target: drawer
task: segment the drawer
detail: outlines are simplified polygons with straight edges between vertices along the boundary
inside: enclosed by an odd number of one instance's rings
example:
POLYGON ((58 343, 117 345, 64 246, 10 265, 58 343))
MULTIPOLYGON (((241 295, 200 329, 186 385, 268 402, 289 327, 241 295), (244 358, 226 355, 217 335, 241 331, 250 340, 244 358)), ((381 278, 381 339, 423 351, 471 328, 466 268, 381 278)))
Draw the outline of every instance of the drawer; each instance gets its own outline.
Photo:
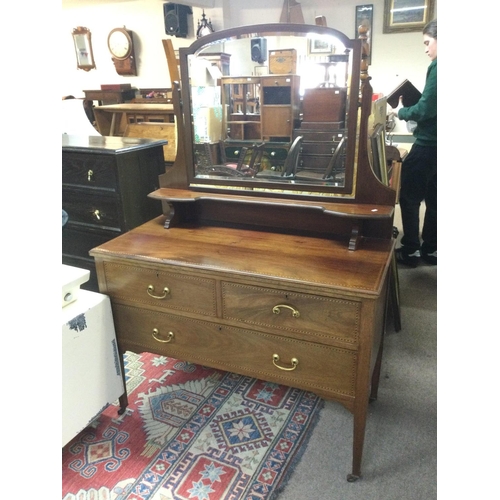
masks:
POLYGON ((301 155, 326 155, 329 159, 334 152, 337 144, 332 141, 324 142, 307 142, 303 141, 301 145, 301 155))
POLYGON ((122 349, 150 352, 242 374, 265 380, 332 395, 354 396, 357 353, 354 351, 267 334, 169 314, 114 304, 113 311, 117 336, 122 349), (291 359, 295 358, 299 361, 294 369, 291 359), (273 360, 274 355, 279 355, 279 360, 273 360))
POLYGON ((121 212, 118 198, 100 193, 97 193, 63 190, 62 195, 62 208, 68 213, 68 225, 79 224, 83 224, 104 229, 117 230, 121 230, 121 212))
POLYGON ((270 76, 262 77, 262 87, 268 87, 285 86, 289 87, 293 85, 291 76, 278 76, 272 75, 274 76, 270 76))
POLYGON ((116 161, 113 157, 87 154, 69 153, 63 153, 62 160, 62 183, 74 186, 103 189, 117 191, 117 180, 114 166, 116 161))
POLYGON ((216 316, 216 289, 214 280, 173 273, 116 263, 104 262, 104 272, 107 285, 107 292, 115 300, 127 301, 137 304, 163 307, 169 310, 191 312, 203 315, 216 316))
POLYGON ((360 302, 351 301, 319 296, 295 293, 279 290, 243 285, 223 281, 222 286, 223 305, 222 309, 224 319, 235 320, 243 323, 285 332, 295 332, 299 337, 325 343, 340 341, 354 345, 358 343, 360 312, 360 302))
POLYGON ((92 231, 82 226, 77 226, 65 225, 62 229, 62 250, 63 256, 73 256, 85 259, 94 262, 94 260, 89 254, 90 250, 119 235, 119 232, 115 233, 102 231, 92 231))

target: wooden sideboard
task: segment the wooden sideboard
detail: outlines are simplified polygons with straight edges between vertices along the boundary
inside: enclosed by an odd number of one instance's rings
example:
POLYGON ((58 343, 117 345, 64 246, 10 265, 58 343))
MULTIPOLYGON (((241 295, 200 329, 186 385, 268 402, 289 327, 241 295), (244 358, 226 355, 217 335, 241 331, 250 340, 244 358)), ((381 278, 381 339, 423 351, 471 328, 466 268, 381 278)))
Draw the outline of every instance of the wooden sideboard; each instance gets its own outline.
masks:
POLYGON ((62 230, 62 259, 64 264, 80 267, 91 271, 90 280, 81 287, 93 291, 98 291, 97 280, 94 262, 89 255, 90 249, 161 214, 161 203, 151 199, 146 195, 158 186, 158 175, 164 171, 163 147, 167 141, 144 139, 92 136, 74 136, 62 134, 62 208, 68 215, 68 219, 62 230))

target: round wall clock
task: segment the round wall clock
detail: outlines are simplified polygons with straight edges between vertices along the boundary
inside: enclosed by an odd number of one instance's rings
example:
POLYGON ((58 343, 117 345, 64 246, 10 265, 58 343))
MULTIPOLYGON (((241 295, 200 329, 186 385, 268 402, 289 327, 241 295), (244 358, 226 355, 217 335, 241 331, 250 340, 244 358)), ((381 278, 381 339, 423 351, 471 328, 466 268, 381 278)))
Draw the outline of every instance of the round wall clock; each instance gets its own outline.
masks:
POLYGON ((108 48, 111 54, 117 73, 121 75, 137 75, 134 54, 134 46, 132 32, 124 27, 113 29, 108 36, 108 48))
POLYGON ((124 59, 131 55, 132 48, 133 43, 132 38, 128 32, 125 28, 114 28, 108 36, 108 48, 114 58, 119 59, 124 59))

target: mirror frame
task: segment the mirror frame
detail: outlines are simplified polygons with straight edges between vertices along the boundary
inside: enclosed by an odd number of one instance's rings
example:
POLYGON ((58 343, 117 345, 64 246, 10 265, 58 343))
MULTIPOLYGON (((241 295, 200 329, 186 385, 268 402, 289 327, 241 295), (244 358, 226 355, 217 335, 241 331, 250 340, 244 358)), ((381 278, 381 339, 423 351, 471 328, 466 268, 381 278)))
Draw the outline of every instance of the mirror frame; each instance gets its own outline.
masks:
POLYGON ((245 194, 259 195, 261 190, 266 195, 304 197, 337 197, 354 199, 356 195, 356 184, 358 152, 358 135, 359 129, 358 118, 362 49, 362 41, 358 39, 351 39, 336 29, 315 25, 275 23, 243 26, 232 28, 207 35, 195 41, 190 46, 179 49, 179 57, 182 86, 181 93, 184 126, 185 148, 185 161, 188 189, 236 193, 243 188, 250 188, 245 194), (332 36, 340 40, 346 48, 352 51, 352 64, 350 77, 349 100, 347 112, 347 137, 345 182, 343 187, 320 185, 298 181, 292 184, 288 181, 278 182, 253 181, 249 179, 229 178, 195 178, 194 135, 190 85, 184 84, 190 81, 189 70, 189 56, 198 54, 209 46, 233 39, 273 36, 290 36, 294 34, 301 36, 319 35, 317 37, 332 36))
POLYGON ((89 71, 96 68, 93 54, 91 38, 91 33, 88 28, 79 26, 79 27, 73 29, 72 33, 77 63, 77 68, 85 71, 89 71))

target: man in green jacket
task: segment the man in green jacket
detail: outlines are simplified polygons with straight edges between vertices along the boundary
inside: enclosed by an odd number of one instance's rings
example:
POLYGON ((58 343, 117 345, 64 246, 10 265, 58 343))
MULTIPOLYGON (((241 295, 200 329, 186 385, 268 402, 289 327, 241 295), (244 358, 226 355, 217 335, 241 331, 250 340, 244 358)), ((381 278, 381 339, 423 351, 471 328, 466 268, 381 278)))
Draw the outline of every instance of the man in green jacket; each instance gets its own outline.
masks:
POLYGON ((401 240, 401 247, 396 250, 396 261, 414 268, 418 265, 420 258, 429 264, 437 265, 437 20, 433 20, 426 25, 423 31, 423 36, 425 51, 431 59, 427 72, 425 87, 421 97, 415 105, 408 107, 403 107, 401 97, 397 107, 391 111, 401 120, 410 121, 415 121, 417 125, 413 132, 415 140, 407 157, 403 163, 401 175, 400 204, 403 229, 403 236, 401 240), (419 238, 419 218, 420 204, 425 199, 426 208, 422 233, 422 245, 419 238))

